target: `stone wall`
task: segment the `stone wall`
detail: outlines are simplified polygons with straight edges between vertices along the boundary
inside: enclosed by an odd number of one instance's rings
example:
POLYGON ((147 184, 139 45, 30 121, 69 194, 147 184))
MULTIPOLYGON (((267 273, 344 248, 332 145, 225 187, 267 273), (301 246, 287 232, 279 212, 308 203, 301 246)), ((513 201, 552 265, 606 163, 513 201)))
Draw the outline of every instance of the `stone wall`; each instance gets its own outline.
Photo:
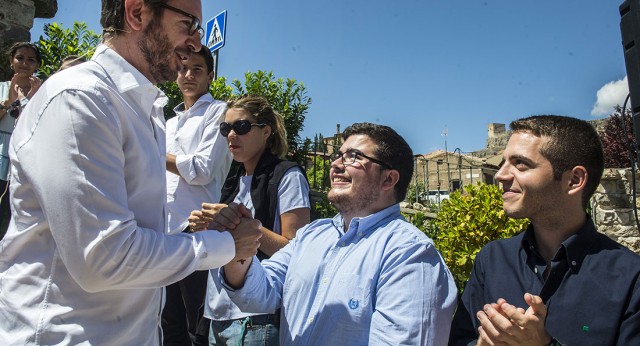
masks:
MULTIPOLYGON (((594 195, 591 202, 593 216, 599 231, 607 235, 635 252, 640 254, 640 233, 636 224, 633 207, 632 188, 633 179, 631 169, 605 169, 601 182, 594 195)), ((640 189, 640 173, 636 172, 635 179, 637 189, 640 189)))
POLYGON ((12 75, 9 65, 9 59, 5 54, 8 48, 14 43, 20 41, 31 41, 30 31, 33 26, 33 22, 34 18, 53 18, 57 11, 57 0, 0 0, 0 53, 0 81, 5 81, 10 79, 12 75))

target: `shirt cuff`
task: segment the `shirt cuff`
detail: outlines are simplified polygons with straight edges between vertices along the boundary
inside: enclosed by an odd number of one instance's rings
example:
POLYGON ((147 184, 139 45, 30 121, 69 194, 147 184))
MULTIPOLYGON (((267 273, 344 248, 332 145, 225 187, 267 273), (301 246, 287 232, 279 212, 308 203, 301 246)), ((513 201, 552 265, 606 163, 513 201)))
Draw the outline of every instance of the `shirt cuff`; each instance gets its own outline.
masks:
POLYGON ((192 169, 193 165, 192 166, 193 155, 186 155, 182 154, 180 155, 176 155, 176 165, 177 169, 181 176, 189 185, 191 181, 196 178, 196 173, 194 169, 192 169))
POLYGON ((197 266, 197 270, 207 270, 221 267, 231 261, 235 256, 235 243, 232 235, 228 232, 222 232, 214 230, 208 230, 192 233, 196 240, 202 240, 199 242, 195 242, 203 245, 201 246, 196 245, 200 261, 197 266))

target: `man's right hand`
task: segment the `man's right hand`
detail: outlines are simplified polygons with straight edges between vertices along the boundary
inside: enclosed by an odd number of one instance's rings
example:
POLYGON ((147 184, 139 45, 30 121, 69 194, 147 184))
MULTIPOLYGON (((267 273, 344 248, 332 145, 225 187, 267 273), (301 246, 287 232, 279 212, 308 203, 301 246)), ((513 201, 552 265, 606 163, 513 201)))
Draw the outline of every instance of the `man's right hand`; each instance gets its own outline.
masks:
POLYGON ((526 346, 530 345, 535 346, 548 344, 552 339, 545 329, 545 322, 547 313, 547 309, 541 298, 526 292, 524 296, 525 302, 530 306, 527 310, 511 305, 501 298, 496 303, 486 304, 483 309, 477 313, 477 317, 481 325, 478 329, 479 337, 477 345, 511 345, 526 346))
POLYGON ((262 232, 260 231, 261 223, 259 220, 253 219, 251 211, 241 204, 236 207, 241 216, 240 222, 234 229, 229 231, 233 237, 235 245, 236 255, 233 260, 235 261, 245 259, 249 259, 258 253, 257 252, 260 245, 259 239, 262 237, 262 232))
MULTIPOLYGON (((210 221, 209 225, 209 229, 226 230, 233 230, 240 224, 240 220, 243 216, 239 210, 241 204, 234 203, 226 204, 220 204, 202 203, 202 207, 201 211, 204 218, 210 221)), ((250 211, 248 212, 249 218, 253 218, 250 211)))

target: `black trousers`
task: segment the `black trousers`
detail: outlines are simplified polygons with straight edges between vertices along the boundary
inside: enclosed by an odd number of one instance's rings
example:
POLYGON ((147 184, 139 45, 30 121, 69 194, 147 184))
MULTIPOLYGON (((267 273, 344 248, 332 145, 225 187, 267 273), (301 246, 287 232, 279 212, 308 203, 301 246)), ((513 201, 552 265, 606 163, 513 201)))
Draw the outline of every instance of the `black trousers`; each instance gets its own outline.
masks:
POLYGON ((201 345, 208 346, 209 323, 203 316, 206 293, 208 271, 196 271, 180 281, 166 287, 166 299, 161 320, 164 340, 163 345, 167 346, 171 345, 182 346, 195 345, 199 346, 201 345))

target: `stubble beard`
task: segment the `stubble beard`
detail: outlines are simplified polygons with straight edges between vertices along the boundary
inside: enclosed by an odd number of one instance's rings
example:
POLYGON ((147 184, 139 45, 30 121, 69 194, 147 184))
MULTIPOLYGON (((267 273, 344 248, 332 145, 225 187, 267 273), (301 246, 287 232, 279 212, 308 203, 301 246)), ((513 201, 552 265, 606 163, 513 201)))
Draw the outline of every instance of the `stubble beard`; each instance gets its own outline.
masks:
POLYGON ((175 81, 178 75, 178 71, 172 69, 169 61, 172 54, 176 54, 170 46, 168 36, 160 29, 158 20, 154 20, 144 31, 142 36, 137 43, 149 67, 149 72, 155 83, 163 83, 169 81, 175 81))
POLYGON ((380 195, 380 191, 373 186, 370 186, 358 192, 348 191, 341 191, 339 192, 333 189, 330 190, 327 196, 328 201, 332 203, 337 210, 342 214, 350 214, 359 213, 364 210, 368 210, 378 199, 380 195))

